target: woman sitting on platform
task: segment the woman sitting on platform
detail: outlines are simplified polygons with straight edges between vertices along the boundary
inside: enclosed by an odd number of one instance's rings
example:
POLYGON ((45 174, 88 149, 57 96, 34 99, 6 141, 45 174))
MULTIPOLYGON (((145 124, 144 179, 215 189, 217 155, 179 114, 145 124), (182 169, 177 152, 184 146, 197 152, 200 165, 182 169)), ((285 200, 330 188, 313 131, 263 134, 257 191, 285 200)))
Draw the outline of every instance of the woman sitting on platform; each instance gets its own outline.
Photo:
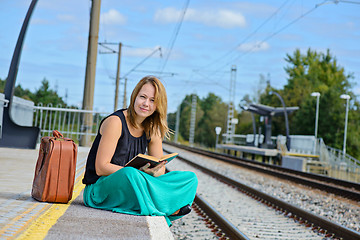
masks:
POLYGON ((171 226, 171 221, 181 217, 191 211, 191 205, 195 197, 197 185, 197 178, 193 172, 183 171, 174 171, 165 174, 165 161, 150 169, 148 165, 143 166, 140 170, 130 167, 123 166, 139 153, 145 154, 146 150, 149 155, 159 158, 163 156, 162 141, 164 137, 168 137, 169 131, 166 120, 167 110, 167 97, 163 84, 155 76, 147 76, 140 80, 133 91, 128 109, 119 110, 108 116, 101 123, 99 129, 88 156, 83 183, 87 185, 84 190, 84 202, 86 206, 134 215, 164 216, 169 226, 171 226))

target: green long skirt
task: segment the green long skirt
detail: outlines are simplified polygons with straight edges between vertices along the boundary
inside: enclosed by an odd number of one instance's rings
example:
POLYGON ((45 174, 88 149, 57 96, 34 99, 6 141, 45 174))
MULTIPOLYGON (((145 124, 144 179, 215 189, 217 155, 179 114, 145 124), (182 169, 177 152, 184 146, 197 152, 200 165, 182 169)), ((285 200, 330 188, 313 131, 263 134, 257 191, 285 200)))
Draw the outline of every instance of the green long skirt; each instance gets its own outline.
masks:
POLYGON ((158 177, 154 177, 146 173, 131 167, 125 167, 108 176, 103 176, 98 179, 96 183, 86 186, 84 190, 84 204, 90 207, 122 213, 135 215, 158 216, 164 216, 170 227, 172 221, 181 217, 169 216, 176 211, 187 204, 191 205, 195 197, 198 180, 196 176, 193 172, 183 171, 173 171, 165 174, 158 177))

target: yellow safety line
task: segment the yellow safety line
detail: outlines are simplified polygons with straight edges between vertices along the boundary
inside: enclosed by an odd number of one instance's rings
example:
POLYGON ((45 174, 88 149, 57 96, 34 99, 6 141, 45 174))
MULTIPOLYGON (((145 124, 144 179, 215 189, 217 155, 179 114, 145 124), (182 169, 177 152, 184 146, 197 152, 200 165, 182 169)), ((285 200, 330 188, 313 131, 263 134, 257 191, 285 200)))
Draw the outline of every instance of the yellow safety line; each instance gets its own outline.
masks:
MULTIPOLYGON (((11 235, 1 239, 11 239, 15 236, 22 232, 25 228, 26 229, 29 224, 46 210, 50 208, 52 205, 50 207, 50 204, 47 204, 39 210, 37 210, 35 214, 25 222, 22 222, 22 226, 18 228, 18 226, 15 231, 12 228, 8 233, 12 234, 11 235)), ((8 223, 0 229, 0 236, 5 237, 3 236, 2 236, 7 230, 15 225, 19 221, 36 208, 39 204, 40 203, 34 203, 26 210, 14 218, 8 223)), ((85 164, 77 170, 75 174, 76 175, 85 168, 85 164)), ((76 181, 77 183, 82 178, 83 174, 77 178, 76 181)), ((75 199, 75 197, 72 198, 75 199)), ((80 191, 81 192, 82 188, 80 191)))
POLYGON ((39 203, 36 203, 32 205, 32 206, 22 213, 14 218, 0 230, 0 235, 4 234, 6 231, 8 229, 17 221, 33 210, 33 209, 39 205, 39 203))
POLYGON ((319 155, 306 154, 298 153, 290 153, 288 152, 284 155, 292 156, 307 157, 315 158, 319 158, 319 155))
POLYGON ((79 176, 74 187, 73 196, 71 200, 70 200, 68 204, 53 204, 45 213, 40 216, 30 225, 28 229, 17 238, 18 240, 24 239, 28 240, 34 239, 38 240, 39 239, 44 239, 50 229, 65 212, 70 205, 72 201, 78 197, 83 189, 85 185, 81 181, 83 175, 79 176))
MULTIPOLYGON (((9 236, 5 239, 11 239, 19 233, 23 231, 29 224, 31 222, 36 218, 44 211, 50 207, 48 203, 35 214, 22 225, 16 232, 12 232, 12 236, 9 236)), ((7 229, 11 227, 20 219, 24 217, 24 216, 35 208, 35 206, 39 205, 39 203, 36 203, 26 211, 21 214, 15 218, 10 221, 0 232, 0 237, 1 235, 1 234, 5 233, 7 229)))

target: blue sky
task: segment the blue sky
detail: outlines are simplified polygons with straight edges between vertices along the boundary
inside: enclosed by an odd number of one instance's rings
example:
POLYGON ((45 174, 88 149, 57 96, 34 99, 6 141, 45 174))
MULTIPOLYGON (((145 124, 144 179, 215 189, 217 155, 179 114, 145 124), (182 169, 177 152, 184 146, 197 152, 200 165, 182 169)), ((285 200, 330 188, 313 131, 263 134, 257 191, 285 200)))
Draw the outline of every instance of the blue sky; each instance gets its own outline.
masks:
MULTIPOLYGON (((284 70, 286 54, 292 54, 297 48, 304 52, 309 48, 324 53, 328 48, 347 73, 355 75, 353 93, 360 95, 360 1, 356 0, 347 2, 294 0, 280 1, 256 1, 204 0, 190 1, 183 21, 176 36, 175 34, 186 1, 102 0, 99 42, 123 43, 120 73, 128 78, 127 97, 140 78, 148 74, 157 75, 161 78, 167 90, 169 103, 169 112, 174 112, 177 106, 187 94, 195 93, 204 98, 210 91, 221 97, 225 102, 229 102, 230 70, 232 65, 236 65, 236 105, 246 93, 253 97, 259 86, 260 73, 270 77, 270 82, 273 87, 280 88, 287 82, 287 76, 284 70), (129 71, 142 62, 134 71, 129 71)), ((39 0, 32 17, 26 37, 17 79, 18 84, 33 91, 39 88, 42 80, 48 79, 52 88, 70 104, 80 106, 82 102, 89 28, 90 0, 77 0, 49 1, 39 0)), ((9 66, 21 25, 31 0, 0 0, 0 78, 5 79, 8 73, 9 66)), ((94 103, 94 110, 112 112, 114 103, 117 54, 98 53, 97 59, 96 80, 94 103)), ((124 86, 122 78, 119 96, 119 106, 122 106, 124 86)), ((98 50, 103 52, 107 50, 99 46, 98 50)), ((118 45, 108 45, 116 50, 118 45)))

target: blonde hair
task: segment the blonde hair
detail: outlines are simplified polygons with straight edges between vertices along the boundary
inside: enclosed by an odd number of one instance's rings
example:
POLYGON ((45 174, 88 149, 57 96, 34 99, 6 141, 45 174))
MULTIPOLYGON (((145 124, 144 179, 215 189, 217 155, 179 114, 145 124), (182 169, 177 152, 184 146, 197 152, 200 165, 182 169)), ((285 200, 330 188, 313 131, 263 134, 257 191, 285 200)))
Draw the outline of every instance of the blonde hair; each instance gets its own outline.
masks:
POLYGON ((149 83, 153 85, 155 89, 155 97, 154 101, 156 108, 153 114, 148 117, 142 122, 142 126, 147 137, 148 138, 159 131, 162 139, 165 137, 169 139, 169 129, 167 123, 167 97, 165 89, 163 85, 159 79, 153 76, 146 76, 140 80, 134 89, 131 95, 130 104, 128 108, 128 118, 131 125, 137 128, 138 126, 135 120, 136 114, 134 107, 135 100, 141 89, 145 84, 149 83))

